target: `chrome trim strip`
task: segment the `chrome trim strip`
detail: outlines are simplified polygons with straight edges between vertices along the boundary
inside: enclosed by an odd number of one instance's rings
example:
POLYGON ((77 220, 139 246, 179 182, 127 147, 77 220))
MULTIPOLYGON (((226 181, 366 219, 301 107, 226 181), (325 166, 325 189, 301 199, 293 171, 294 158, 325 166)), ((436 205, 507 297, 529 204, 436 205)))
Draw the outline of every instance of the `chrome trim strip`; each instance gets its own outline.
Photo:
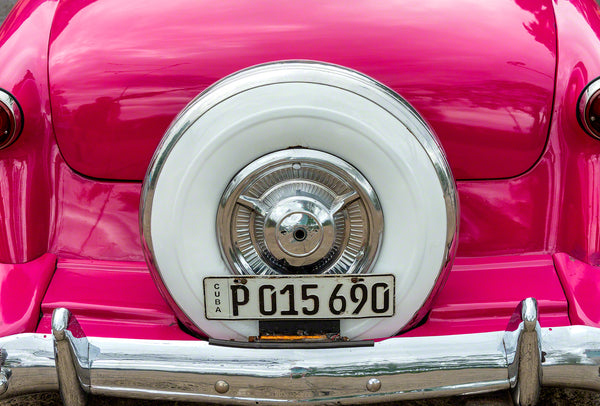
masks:
POLYGON ((600 362, 600 329, 583 326, 572 326, 568 328, 558 328, 542 329, 542 348, 544 353, 542 385, 552 386, 571 387, 600 391, 600 376, 599 372, 600 362))
POLYGON ((3 398, 29 393, 49 391, 58 391, 58 377, 56 371, 52 336, 43 334, 26 333, 0 338, 0 346, 3 356, 2 370, 8 378, 7 389, 2 395, 3 398))
POLYGON ((136 342, 128 343, 132 348, 104 341, 95 341, 103 352, 92 364, 92 393, 105 395, 150 398, 175 396, 179 400, 219 401, 225 403, 251 404, 257 401, 268 403, 298 402, 320 404, 327 402, 355 403, 359 401, 377 402, 493 391, 508 388, 505 355, 498 345, 501 335, 488 334, 472 338, 470 349, 465 353, 461 347, 463 336, 450 337, 440 342, 435 339, 393 339, 375 344, 374 348, 291 350, 234 349, 195 343, 178 346, 177 350, 166 355, 163 344, 136 342), (367 384, 374 378, 380 379, 381 385, 379 392, 368 391, 367 384), (227 394, 220 394, 214 386, 223 380, 229 387, 227 394), (135 347, 150 356, 141 360, 130 352, 135 347), (423 354, 423 347, 429 350, 427 355, 423 354), (115 381, 124 383, 115 388, 115 381))
POLYGON ((64 404, 85 405, 85 393, 146 399, 165 399, 253 405, 257 402, 272 404, 366 403, 472 394, 511 389, 516 392, 515 405, 535 405, 540 384, 575 387, 600 391, 600 328, 574 326, 540 329, 535 300, 529 298, 521 304, 506 331, 464 335, 412 338, 395 337, 377 342, 374 347, 320 349, 292 349, 280 350, 221 347, 202 341, 162 341, 84 337, 78 333, 76 320, 64 309, 56 310, 53 320, 54 336, 39 334, 22 334, 0 338, 4 358, 1 372, 8 380, 3 398, 20 394, 44 391, 71 390, 79 394, 64 404), (52 350, 57 345, 57 358, 52 350))

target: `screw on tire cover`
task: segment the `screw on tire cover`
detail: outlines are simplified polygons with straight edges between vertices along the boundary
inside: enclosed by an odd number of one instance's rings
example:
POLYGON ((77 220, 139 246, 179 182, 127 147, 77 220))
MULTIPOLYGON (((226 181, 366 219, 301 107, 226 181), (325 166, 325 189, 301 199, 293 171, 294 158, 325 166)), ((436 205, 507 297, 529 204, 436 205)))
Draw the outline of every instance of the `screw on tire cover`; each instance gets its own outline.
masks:
MULTIPOLYGON (((393 274, 396 280, 394 296, 396 312, 393 316, 379 319, 341 320, 341 334, 352 339, 372 338, 389 336, 418 322, 426 314, 434 293, 444 281, 453 259, 458 226, 458 205, 455 184, 443 152, 433 132, 409 104, 390 89, 368 77, 346 68, 322 63, 293 61, 267 64, 246 69, 217 82, 191 102, 178 116, 167 131, 152 160, 143 185, 140 218, 143 244, 150 267, 159 287, 183 323, 194 331, 214 338, 243 340, 258 333, 258 322, 254 320, 217 321, 207 319, 204 310, 203 278, 244 272, 232 265, 220 251, 217 218, 223 193, 241 171, 269 154, 307 150, 331 155, 358 171, 375 191, 385 217, 385 227, 379 248, 372 263, 356 270, 376 274, 393 274)), ((290 219, 291 229, 298 224, 290 219)))

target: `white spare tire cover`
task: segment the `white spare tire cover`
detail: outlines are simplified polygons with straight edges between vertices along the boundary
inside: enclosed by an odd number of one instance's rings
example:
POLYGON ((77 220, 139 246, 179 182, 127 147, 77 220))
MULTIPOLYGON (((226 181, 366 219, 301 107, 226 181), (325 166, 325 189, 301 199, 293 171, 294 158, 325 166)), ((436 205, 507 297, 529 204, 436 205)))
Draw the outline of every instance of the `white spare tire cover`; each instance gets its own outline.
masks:
POLYGON ((182 323, 193 331, 213 338, 243 340, 258 335, 258 320, 208 320, 205 314, 202 279, 246 272, 235 267, 223 251, 223 224, 223 201, 225 191, 240 183, 255 163, 288 155, 331 157, 331 168, 343 182, 356 184, 361 196, 368 200, 365 190, 374 190, 373 208, 375 226, 369 248, 370 258, 348 272, 395 275, 395 315, 383 318, 341 320, 341 334, 351 339, 387 337, 416 324, 427 312, 434 296, 444 282, 452 262, 457 232, 458 209, 455 184, 443 152, 431 129, 407 102, 387 87, 366 76, 346 68, 323 63, 294 61, 272 63, 249 68, 234 74, 213 85, 191 102, 178 116, 167 131, 153 158, 143 185, 140 218, 143 244, 154 279, 182 323))

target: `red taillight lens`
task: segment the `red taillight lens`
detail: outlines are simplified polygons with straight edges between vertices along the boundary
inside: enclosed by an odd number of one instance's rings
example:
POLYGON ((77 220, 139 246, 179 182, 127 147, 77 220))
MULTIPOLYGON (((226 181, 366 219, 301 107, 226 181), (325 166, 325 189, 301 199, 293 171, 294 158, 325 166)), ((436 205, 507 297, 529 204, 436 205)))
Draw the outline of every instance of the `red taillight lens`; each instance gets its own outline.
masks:
POLYGON ((599 78, 589 83, 582 93, 579 100, 577 115, 581 126, 587 133, 596 138, 600 139, 600 78, 599 78))
POLYGON ((20 107, 13 96, 0 88, 0 149, 7 147, 17 139, 21 131, 23 123, 23 116, 20 107))
POLYGON ((4 108, 0 108, 0 145, 5 144, 8 139, 13 128, 11 124, 11 119, 8 112, 4 108))
POLYGON ((597 91, 589 103, 588 114, 588 118, 590 127, 594 130, 596 134, 600 134, 600 95, 597 91))

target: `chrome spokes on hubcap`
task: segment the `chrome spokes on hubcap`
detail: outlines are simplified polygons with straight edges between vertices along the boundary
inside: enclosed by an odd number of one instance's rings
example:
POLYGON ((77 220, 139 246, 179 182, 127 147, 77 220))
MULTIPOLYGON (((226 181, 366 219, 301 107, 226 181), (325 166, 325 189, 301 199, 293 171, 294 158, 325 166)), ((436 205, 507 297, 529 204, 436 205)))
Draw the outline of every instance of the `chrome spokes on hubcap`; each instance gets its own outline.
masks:
POLYGON ((234 177, 223 194, 217 216, 217 231, 222 254, 234 273, 251 274, 287 274, 350 273, 367 272, 375 259, 381 241, 383 228, 383 215, 375 192, 361 173, 341 159, 323 152, 304 149, 290 149, 269 154, 248 165, 234 177))

